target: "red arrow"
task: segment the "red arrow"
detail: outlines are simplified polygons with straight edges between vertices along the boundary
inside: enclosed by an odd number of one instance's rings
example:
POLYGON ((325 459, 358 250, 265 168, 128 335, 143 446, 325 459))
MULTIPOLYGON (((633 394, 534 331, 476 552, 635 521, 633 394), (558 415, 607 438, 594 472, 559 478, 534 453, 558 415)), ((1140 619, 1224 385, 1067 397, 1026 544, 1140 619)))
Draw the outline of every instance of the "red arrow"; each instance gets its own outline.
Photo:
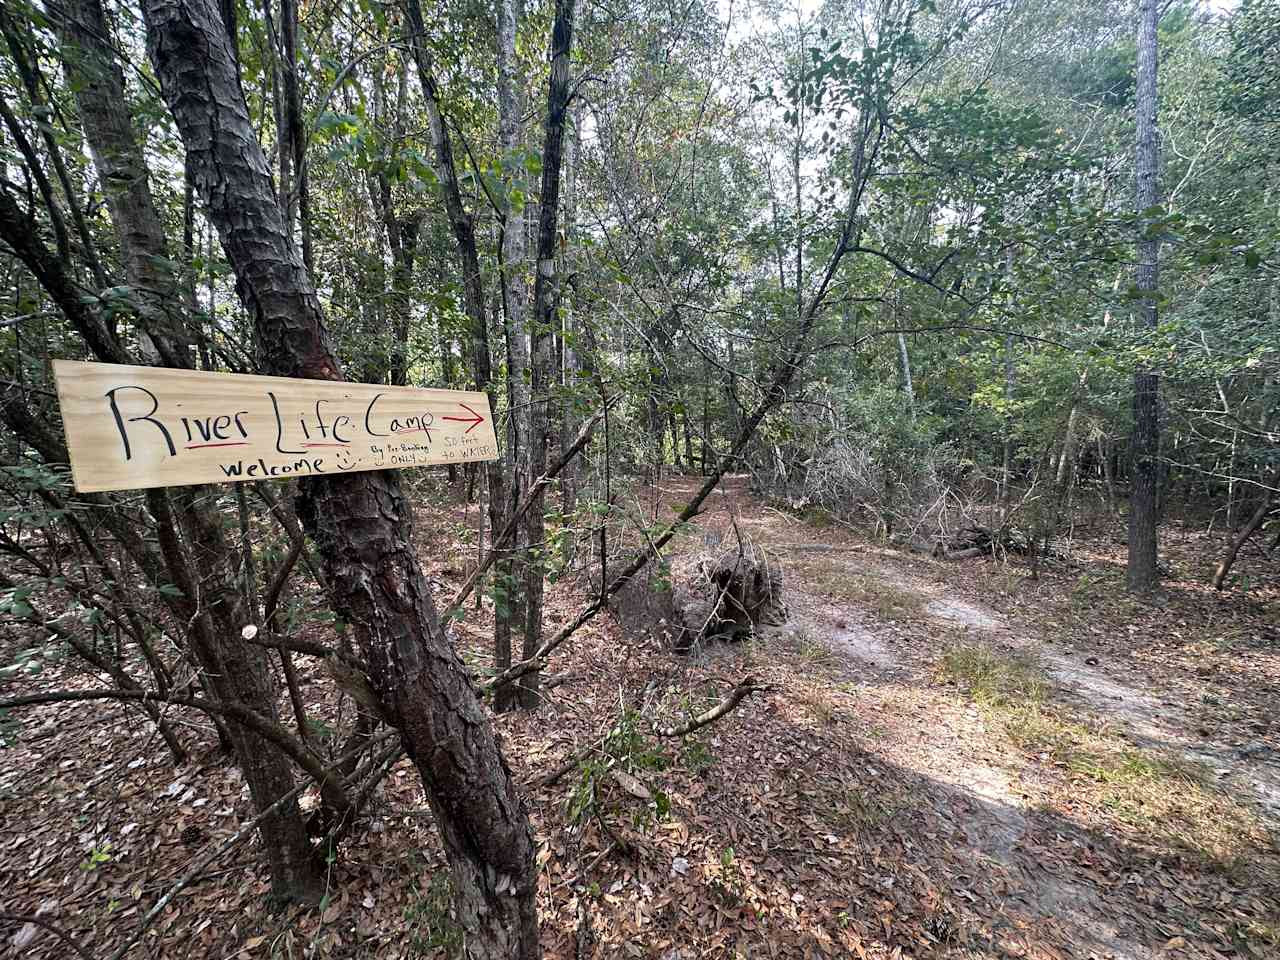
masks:
POLYGON ((471 418, 450 417, 446 416, 441 418, 444 420, 468 423, 472 424, 463 434, 469 434, 475 427, 484 422, 485 418, 477 413, 464 403, 458 404, 471 414, 471 418))

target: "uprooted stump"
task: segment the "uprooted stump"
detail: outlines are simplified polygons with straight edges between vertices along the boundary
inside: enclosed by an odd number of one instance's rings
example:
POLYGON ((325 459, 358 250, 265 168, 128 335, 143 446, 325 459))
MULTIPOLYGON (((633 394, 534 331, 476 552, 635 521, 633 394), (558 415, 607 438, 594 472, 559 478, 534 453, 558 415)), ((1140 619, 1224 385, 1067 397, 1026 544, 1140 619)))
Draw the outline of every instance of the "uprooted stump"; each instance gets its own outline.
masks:
POLYGON ((761 625, 782 623, 786 616, 783 598, 783 574, 779 560, 753 544, 745 542, 715 556, 704 556, 694 561, 673 591, 673 617, 672 646, 679 652, 686 652, 698 642, 712 639, 741 640, 761 625))
POLYGON ((714 554, 704 554, 673 563, 670 567, 650 562, 615 595, 609 608, 631 636, 651 636, 678 652, 687 652, 697 643, 711 639, 742 640, 760 625, 779 625, 786 619, 782 568, 777 558, 747 540, 714 554))
POLYGON ((995 556, 1005 552, 1027 556, 1038 553, 1043 557, 1062 559, 1061 555, 1021 530, 1007 526, 995 530, 979 525, 973 525, 958 530, 949 536, 936 540, 931 552, 936 559, 957 560, 980 556, 995 556))

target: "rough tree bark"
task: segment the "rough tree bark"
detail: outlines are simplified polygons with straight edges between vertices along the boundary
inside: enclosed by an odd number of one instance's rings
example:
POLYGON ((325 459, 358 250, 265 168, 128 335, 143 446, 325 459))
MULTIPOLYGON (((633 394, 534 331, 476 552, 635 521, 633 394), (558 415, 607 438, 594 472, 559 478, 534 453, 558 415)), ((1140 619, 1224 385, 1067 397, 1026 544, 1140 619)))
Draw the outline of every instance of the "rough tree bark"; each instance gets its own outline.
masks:
MULTIPOLYGON (((557 229, 565 126, 570 98, 569 65, 576 0, 556 0, 551 39, 551 64, 545 125, 531 344, 531 397, 527 475, 530 483, 545 472, 550 434, 550 394, 555 378, 553 350, 558 298, 556 267, 557 229)), ((538 487, 528 513, 526 527, 530 556, 525 587, 526 621, 523 654, 525 660, 535 655, 541 641, 546 551, 545 534, 545 491, 538 487)), ((536 706, 539 700, 538 672, 532 671, 521 680, 520 704, 527 709, 536 706)))
POLYGON ((109 46, 109 31, 100 0, 69 0, 59 8, 63 14, 56 22, 63 45, 63 60, 80 110, 81 120, 117 236, 126 278, 141 318, 140 349, 144 356, 159 357, 169 367, 191 367, 184 310, 168 313, 169 306, 180 303, 174 271, 168 266, 167 238, 150 191, 147 166, 131 123, 121 70, 109 46))
MULTIPOLYGON (((122 75, 112 50, 101 0, 67 0, 56 23, 64 43, 68 75, 75 90, 85 135, 106 194, 128 279, 152 337, 144 352, 154 348, 167 366, 191 367, 191 356, 180 332, 187 328, 175 277, 167 266, 167 240, 151 194, 144 155, 128 114, 122 75)), ((151 573, 155 587, 172 580, 183 583, 183 596, 174 600, 188 629, 189 646, 213 695, 222 702, 237 701, 262 716, 274 717, 276 696, 264 650, 246 643, 239 634, 247 619, 235 585, 235 558, 213 510, 190 489, 176 493, 182 504, 177 520, 188 539, 185 545, 178 541, 166 491, 149 491, 148 501, 163 529, 159 542, 169 576, 151 573)), ((296 786, 293 771, 279 751, 248 730, 233 724, 228 728, 234 752, 258 810, 275 809, 259 825, 271 870, 273 896, 281 900, 315 900, 323 893, 318 866, 297 802, 274 806, 296 786)), ((101 359, 122 359, 113 352, 98 351, 101 359)))
MULTIPOLYGON (((473 220, 463 201, 453 154, 452 142, 440 106, 440 95, 430 51, 425 42, 425 24, 418 0, 404 0, 410 45, 422 88, 433 151, 434 163, 462 272, 464 308, 471 328, 471 356, 476 389, 488 392, 492 409, 499 409, 497 385, 492 378, 492 364, 483 286, 473 220)), ((516 482, 513 472, 508 474, 509 461, 493 460, 485 464, 491 532, 506 527, 511 499, 511 488, 516 482)), ((509 662, 512 605, 509 600, 495 607, 495 658, 501 663, 504 649, 509 662)), ((508 553, 495 563, 494 579, 510 593, 512 557, 508 553)))
MULTIPOLYGON (((1158 282, 1159 238, 1148 235, 1150 223, 1144 212, 1159 203, 1157 109, 1157 26, 1159 15, 1156 0, 1140 0, 1137 42, 1137 70, 1136 205, 1139 216, 1138 262, 1135 283, 1142 296, 1138 311, 1139 325, 1148 331, 1157 327, 1156 291, 1158 282)), ((1157 534, 1159 467, 1159 378, 1154 372, 1139 370, 1134 375, 1133 415, 1134 421, 1131 443, 1132 475, 1129 521, 1127 576, 1129 590, 1146 593, 1157 585, 1157 534)))
MULTIPOLYGON (((536 883, 530 822, 466 670, 442 631, 430 591, 411 544, 411 510, 393 470, 307 480, 299 513, 319 547, 334 606, 353 631, 375 691, 417 767, 452 869, 458 915, 468 955, 477 958, 533 958, 539 954, 534 895, 536 883)), ((166 101, 186 145, 198 189, 237 277, 237 290, 255 326, 263 373, 337 381, 342 378, 312 283, 293 244, 272 188, 269 166, 254 133, 236 71, 234 54, 214 0, 143 0, 148 50, 166 101)))

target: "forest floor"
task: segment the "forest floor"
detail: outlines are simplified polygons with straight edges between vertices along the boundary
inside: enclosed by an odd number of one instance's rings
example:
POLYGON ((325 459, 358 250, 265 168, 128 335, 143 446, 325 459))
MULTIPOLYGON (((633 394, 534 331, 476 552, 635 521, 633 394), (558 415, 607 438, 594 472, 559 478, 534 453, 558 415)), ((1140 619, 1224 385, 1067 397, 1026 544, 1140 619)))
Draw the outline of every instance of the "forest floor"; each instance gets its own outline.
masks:
MULTIPOLYGON (((744 478, 731 478, 671 546, 672 570, 749 538, 783 559, 788 621, 739 644, 712 643, 684 658, 602 614, 555 657, 548 701, 538 712, 497 717, 506 753, 530 803, 541 869, 539 907, 547 956, 684 960, 717 957, 1183 958, 1280 957, 1280 574, 1255 556, 1240 558, 1247 584, 1220 596, 1204 585, 1220 542, 1171 524, 1163 530, 1162 560, 1170 568, 1159 600, 1139 604, 1124 593, 1123 546, 1105 526, 1032 578, 1017 562, 939 561, 886 549, 848 530, 781 512, 748 495, 744 478), (703 711, 748 676, 766 686, 717 723, 680 741, 654 731, 703 711)), ((0 768, 0 912, 52 921, 97 957, 109 957, 203 844, 233 834, 246 806, 240 779, 213 750, 181 770, 168 765, 149 732, 116 704, 42 708, 24 716, 0 768)), ((319 911, 262 912, 265 883, 251 848, 234 851, 168 907, 131 956, 244 958, 445 956, 456 943, 440 856, 413 767, 401 760, 386 780, 367 819, 331 867, 332 893, 319 911)), ((429 568, 442 599, 450 595, 474 553, 476 509, 443 500, 425 505, 417 536, 434 548, 429 568)), ((13 921, 0 932, 0 953, 44 958, 71 954, 42 928, 13 921)), ((636 495, 636 508, 664 517, 690 497, 698 481, 674 476, 636 495)), ((455 639, 476 669, 485 667, 491 613, 469 607, 455 639)), ((550 591, 550 622, 571 614, 591 587, 568 576, 550 591)), ((90 684, 64 660, 21 682, 23 690, 90 684)))

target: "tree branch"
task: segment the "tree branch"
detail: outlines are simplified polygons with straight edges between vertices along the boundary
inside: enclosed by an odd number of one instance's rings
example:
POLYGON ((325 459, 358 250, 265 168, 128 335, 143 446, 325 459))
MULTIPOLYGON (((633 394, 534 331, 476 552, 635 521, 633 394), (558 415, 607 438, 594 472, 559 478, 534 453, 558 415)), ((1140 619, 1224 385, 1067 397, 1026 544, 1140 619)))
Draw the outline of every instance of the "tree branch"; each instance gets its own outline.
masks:
POLYGON ((742 681, 725 697, 716 705, 682 725, 663 728, 653 728, 654 735, 661 737, 683 737, 715 722, 734 710, 751 693, 766 690, 767 686, 758 683, 754 678, 748 677, 742 681))

